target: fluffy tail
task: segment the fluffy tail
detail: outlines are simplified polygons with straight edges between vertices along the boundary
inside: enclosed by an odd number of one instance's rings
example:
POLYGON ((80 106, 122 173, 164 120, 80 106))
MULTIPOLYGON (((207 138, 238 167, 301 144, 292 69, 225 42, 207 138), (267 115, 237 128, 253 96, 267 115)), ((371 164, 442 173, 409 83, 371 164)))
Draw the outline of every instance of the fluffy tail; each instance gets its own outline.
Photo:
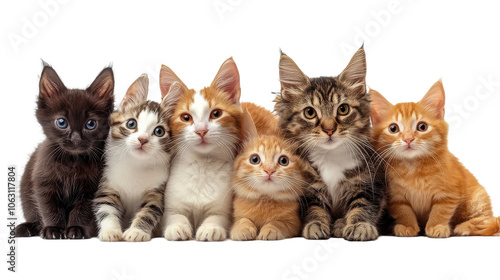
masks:
POLYGON ((484 221, 484 223, 477 225, 477 229, 473 231, 473 235, 489 236, 496 235, 500 235, 500 217, 492 217, 484 221))

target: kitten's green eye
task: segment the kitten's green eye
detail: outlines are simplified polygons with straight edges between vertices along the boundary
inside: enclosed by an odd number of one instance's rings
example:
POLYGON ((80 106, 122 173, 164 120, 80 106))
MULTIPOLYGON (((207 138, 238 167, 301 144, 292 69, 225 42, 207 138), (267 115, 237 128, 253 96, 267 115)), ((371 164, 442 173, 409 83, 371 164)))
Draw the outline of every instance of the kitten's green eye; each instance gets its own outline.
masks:
POLYGON ((187 122, 191 121, 191 115, 187 114, 182 114, 181 116, 181 120, 185 122, 187 122))
POLYGON ((222 110, 218 109, 216 109, 212 111, 210 115, 210 118, 213 119, 219 119, 217 118, 221 117, 222 113, 222 110))
POLYGON ((315 109, 311 107, 306 107, 304 110, 304 116, 308 119, 312 119, 316 117, 317 115, 315 109))
POLYGON ((126 124, 127 128, 130 129, 136 129, 137 125, 137 124, 136 120, 132 119, 129 119, 126 124))
POLYGON ((423 132, 427 130, 428 128, 428 124, 424 122, 419 122, 417 125, 417 130, 421 132, 423 132))
POLYGON ((94 130, 97 126, 97 121, 90 119, 90 121, 89 119, 85 125, 85 128, 88 130, 94 130))
POLYGON ((254 165, 256 165, 260 163, 260 161, 261 161, 259 156, 255 154, 251 156, 250 159, 250 163, 254 165))
POLYGON ((158 137, 161 137, 165 135, 165 129, 163 127, 159 126, 157 127, 156 127, 154 131, 154 135, 158 137))
POLYGON ((66 119, 64 118, 58 118, 55 123, 56 123, 56 126, 61 129, 64 129, 68 127, 68 123, 66 119))
POLYGON ((288 157, 284 156, 280 156, 278 160, 278 163, 282 166, 287 166, 289 164, 289 160, 288 157))
POLYGON ((398 133, 399 131, 399 126, 396 124, 391 124, 389 127, 389 132, 393 134, 398 133))
POLYGON ((340 115, 343 116, 347 115, 350 111, 350 109, 349 105, 345 104, 341 104, 338 108, 337 112, 339 116, 340 115))

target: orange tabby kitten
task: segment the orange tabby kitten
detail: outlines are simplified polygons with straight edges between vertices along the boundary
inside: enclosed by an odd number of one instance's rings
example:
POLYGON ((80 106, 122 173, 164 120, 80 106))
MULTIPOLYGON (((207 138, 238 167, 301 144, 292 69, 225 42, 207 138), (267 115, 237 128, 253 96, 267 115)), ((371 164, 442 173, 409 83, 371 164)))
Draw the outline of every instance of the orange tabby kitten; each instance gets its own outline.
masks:
POLYGON ((445 92, 442 83, 438 80, 420 102, 414 103, 403 103, 392 105, 378 92, 371 89, 373 134, 374 145, 385 160, 388 167, 386 171, 389 183, 389 211, 396 221, 394 232, 396 236, 415 236, 419 234, 421 227, 425 227, 425 234, 430 237, 449 237, 452 231, 454 235, 492 235, 499 231, 500 219, 493 217, 490 199, 485 190, 472 175, 447 148, 448 125, 444 119, 445 92))
POLYGON ((299 157, 294 154, 294 148, 286 143, 278 134, 278 121, 270 111, 251 103, 243 103, 242 108, 244 112, 243 119, 243 132, 246 139, 243 149, 235 161, 235 169, 233 177, 235 196, 233 203, 234 211, 234 224, 230 234, 232 240, 275 240, 293 237, 299 235, 301 225, 299 213, 300 204, 299 200, 304 182, 303 175, 303 163, 299 157))

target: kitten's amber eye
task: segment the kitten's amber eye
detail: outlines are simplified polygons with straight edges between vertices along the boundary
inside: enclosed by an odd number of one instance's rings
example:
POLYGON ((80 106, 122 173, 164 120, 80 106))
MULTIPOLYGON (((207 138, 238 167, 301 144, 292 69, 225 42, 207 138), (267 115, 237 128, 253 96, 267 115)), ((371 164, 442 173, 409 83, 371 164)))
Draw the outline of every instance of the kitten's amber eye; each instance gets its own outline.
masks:
POLYGON ((216 109, 212 111, 210 115, 211 120, 212 119, 216 119, 220 117, 221 117, 222 113, 222 110, 218 109, 216 109))
POLYGON ((126 124, 127 128, 130 129, 135 129, 137 127, 137 123, 136 120, 132 119, 129 119, 126 124))
POLYGON ((284 156, 280 156, 278 160, 278 163, 283 166, 287 166, 289 164, 289 160, 288 157, 284 156))
POLYGON ((161 137, 165 135, 165 129, 163 127, 159 126, 157 127, 156 127, 154 131, 154 135, 158 137, 161 137))
POLYGON ((182 114, 181 116, 181 120, 185 122, 187 122, 191 121, 191 115, 187 114, 182 114))
POLYGON ((340 115, 343 116, 347 115, 350 111, 350 109, 349 105, 345 104, 341 104, 338 108, 337 112, 339 116, 340 115))
POLYGON ((417 130, 421 132, 423 132, 427 130, 428 128, 428 124, 424 122, 419 122, 417 125, 417 130))
POLYGON ((64 118, 58 118, 55 122, 57 127, 61 129, 64 129, 68 127, 68 123, 66 119, 64 118))
POLYGON ((312 119, 316 117, 317 115, 315 109, 311 107, 306 107, 304 110, 304 116, 308 119, 312 119))
POLYGON ((389 127, 389 132, 393 134, 398 133, 399 131, 399 126, 396 124, 391 124, 389 127))
POLYGON ((260 163, 260 157, 257 155, 255 154, 251 156, 250 159, 250 163, 254 165, 256 165, 260 163))

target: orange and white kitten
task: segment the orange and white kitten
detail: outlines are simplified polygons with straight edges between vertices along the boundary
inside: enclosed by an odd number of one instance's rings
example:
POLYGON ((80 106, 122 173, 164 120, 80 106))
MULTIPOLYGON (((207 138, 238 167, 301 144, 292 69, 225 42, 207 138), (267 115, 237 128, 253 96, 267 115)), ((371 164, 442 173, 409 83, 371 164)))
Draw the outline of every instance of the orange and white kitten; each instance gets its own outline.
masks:
POLYGON ((298 236, 301 230, 300 211, 300 198, 304 184, 303 174, 304 164, 300 158, 294 154, 295 148, 287 143, 283 138, 278 135, 278 121, 272 113, 264 108, 251 103, 242 103, 243 114, 242 129, 245 140, 242 152, 238 155, 235 161, 235 169, 233 177, 233 187, 236 195, 233 202, 234 214, 234 223, 230 235, 232 240, 276 240, 298 236))
POLYGON ((448 237, 452 234, 461 236, 472 235, 492 235, 499 232, 500 218, 494 218, 489 195, 476 179, 447 148, 448 125, 444 119, 445 92, 441 81, 437 81, 418 103, 401 103, 393 105, 376 91, 371 89, 373 134, 374 145, 385 160, 387 165, 386 169, 389 185, 389 211, 396 221, 394 232, 396 236, 417 236, 423 227, 428 237, 448 237))
POLYGON ((210 86, 198 91, 190 89, 167 66, 162 66, 160 74, 160 86, 167 103, 172 105, 168 110, 171 117, 170 124, 174 145, 175 154, 171 164, 170 174, 165 193, 165 212, 163 220, 163 227, 164 237, 169 240, 187 240, 194 237, 200 241, 218 241, 226 239, 230 224, 232 197, 231 181, 236 150, 240 137, 241 118, 239 74, 235 63, 231 57, 224 62, 210 86))

